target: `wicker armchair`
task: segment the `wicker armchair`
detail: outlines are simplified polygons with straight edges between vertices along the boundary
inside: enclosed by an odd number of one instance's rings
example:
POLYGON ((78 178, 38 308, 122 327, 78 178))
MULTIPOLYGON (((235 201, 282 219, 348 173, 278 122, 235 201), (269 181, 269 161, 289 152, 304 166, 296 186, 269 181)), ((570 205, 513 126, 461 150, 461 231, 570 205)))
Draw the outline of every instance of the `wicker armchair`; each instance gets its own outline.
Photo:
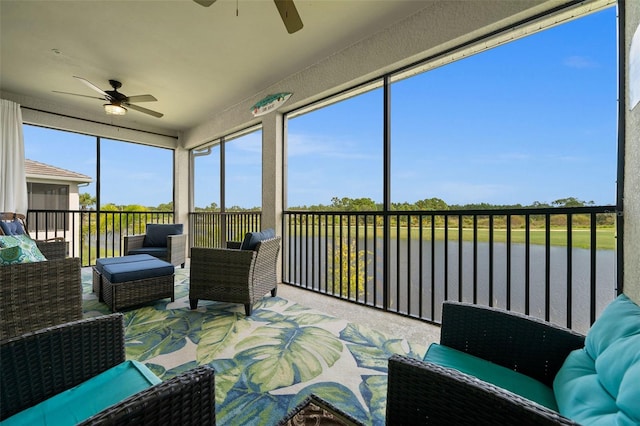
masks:
MULTIPOLYGON (((459 424, 488 425, 506 424, 529 425, 576 425, 572 421, 549 409, 503 389, 458 371, 428 362, 393 354, 389 361, 386 424, 393 425, 426 424, 440 425, 459 424)), ((441 335, 441 344, 522 373, 552 387, 554 377, 570 352, 584 346, 584 337, 572 331, 526 316, 497 309, 454 302, 444 302, 441 335)))
POLYGON ((187 235, 182 233, 182 224, 147 224, 146 233, 143 234, 124 236, 124 255, 141 254, 148 254, 168 262, 175 266, 181 265, 184 269, 186 258, 187 235))
MULTIPOLYGON (((65 258, 67 254, 67 243, 61 236, 44 240, 35 240, 38 248, 48 260, 61 259, 65 258)), ((25 216, 19 213, 5 212, 0 213, 0 222, 6 225, 13 225, 17 224, 23 228, 19 233, 29 234, 25 218, 25 216)), ((0 226, 0 235, 5 235, 5 233, 2 226, 0 226)))
POLYGON ((0 266, 0 341, 14 336, 82 318, 82 292, 80 262, 79 258, 65 258, 56 260, 0 266))
MULTIPOLYGON (((31 333, 5 341, 0 344, 0 355, 2 359, 0 401, 0 421, 5 419, 50 397, 73 387, 125 361, 124 336, 123 314, 113 314, 73 322, 31 333)), ((200 366, 140 392, 99 413, 79 424, 86 425, 108 424, 113 425, 215 425, 214 386, 214 372, 209 366, 200 366)))
MULTIPOLYGON (((198 299, 212 300, 244 304, 246 316, 251 316, 254 303, 262 299, 266 293, 270 292, 273 297, 277 292, 277 277, 276 268, 281 238, 276 237, 259 242, 254 250, 199 248, 195 247, 191 248, 190 273, 190 285, 189 296, 191 309, 197 309, 198 299)), ((231 247, 238 247, 238 244, 231 243, 231 247)))

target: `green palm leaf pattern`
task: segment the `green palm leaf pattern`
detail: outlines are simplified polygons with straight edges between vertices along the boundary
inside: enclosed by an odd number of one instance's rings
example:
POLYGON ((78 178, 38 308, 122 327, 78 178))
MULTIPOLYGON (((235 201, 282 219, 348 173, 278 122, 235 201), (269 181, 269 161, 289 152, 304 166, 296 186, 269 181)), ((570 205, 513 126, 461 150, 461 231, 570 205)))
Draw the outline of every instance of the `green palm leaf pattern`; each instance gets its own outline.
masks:
POLYGON ((354 392, 345 386, 335 382, 323 382, 315 384, 306 387, 291 400, 288 412, 304 401, 309 395, 314 394, 328 401, 337 408, 349 413, 353 417, 359 420, 365 424, 371 424, 371 420, 367 410, 362 406, 354 392))
POLYGON ((254 386, 260 392, 267 392, 271 390, 310 380, 321 374, 325 366, 332 366, 340 357, 343 347, 342 343, 337 337, 325 330, 317 327, 301 327, 293 321, 284 321, 256 329, 250 336, 239 343, 235 348, 240 351, 235 357, 251 363, 245 372, 249 383, 254 386))
POLYGON ((226 312, 221 315, 215 316, 204 321, 202 325, 200 337, 197 349, 197 361, 202 364, 207 364, 212 362, 217 358, 220 351, 225 348, 234 343, 240 333, 247 330, 251 327, 250 322, 245 319, 244 315, 237 312, 226 312))
POLYGON ((360 386, 361 393, 367 402, 370 412, 372 424, 384 424, 386 415, 386 396, 388 379, 386 375, 374 375, 372 376, 365 376, 363 381, 360 386))
POLYGON ((243 376, 242 374, 246 366, 233 359, 223 359, 221 360, 217 360, 209 364, 215 369, 215 382, 216 404, 221 407, 227 396, 243 376))
MULTIPOLYGON (((311 394, 317 395, 367 425, 382 426, 385 418, 388 357, 394 352, 422 358, 407 341, 389 337, 363 326, 353 324, 281 298, 267 296, 255 304, 253 314, 246 318, 243 305, 204 300, 197 311, 188 308, 188 270, 176 269, 175 303, 164 298, 139 308, 125 311, 126 358, 143 361, 161 380, 167 380, 198 365, 208 364, 215 369, 216 419, 218 424, 252 426, 273 425, 311 394)), ((90 268, 82 269, 83 289, 83 310, 86 317, 110 313, 109 308, 92 293, 92 278, 90 268)))
POLYGON ((221 402, 220 407, 216 414, 218 424, 225 425, 269 425, 274 424, 276 420, 285 416, 287 412, 288 402, 291 396, 277 396, 267 393, 252 391, 242 379, 237 383, 235 387, 229 391, 225 399, 221 402))
POLYGON ((126 312, 125 319, 126 351, 127 357, 141 361, 163 354, 173 352, 183 347, 190 328, 190 324, 187 316, 170 317, 170 311, 158 311, 150 306, 126 312))
POLYGON ((360 325, 350 323, 341 331, 340 336, 343 340, 348 342, 347 346, 360 367, 372 369, 386 373, 388 368, 388 358, 395 353, 408 355, 413 352, 407 342, 401 339, 390 339, 381 333, 367 328, 360 325))

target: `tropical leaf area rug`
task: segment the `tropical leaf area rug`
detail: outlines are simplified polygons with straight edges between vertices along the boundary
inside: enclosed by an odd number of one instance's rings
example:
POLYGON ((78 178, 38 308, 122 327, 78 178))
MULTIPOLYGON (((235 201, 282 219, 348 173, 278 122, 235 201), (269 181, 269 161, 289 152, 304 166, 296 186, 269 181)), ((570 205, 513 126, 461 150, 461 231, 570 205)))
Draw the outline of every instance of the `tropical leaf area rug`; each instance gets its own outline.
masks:
MULTIPOLYGON (((219 425, 274 425, 310 394, 315 394, 367 425, 383 425, 385 416, 388 359, 394 352, 421 358, 426 348, 411 345, 405 340, 388 337, 376 331, 325 314, 278 297, 267 296, 254 306, 253 314, 247 319, 242 305, 200 300, 198 310, 190 310, 188 298, 188 269, 176 268, 175 302, 166 299, 124 312, 126 328, 126 357, 145 363, 163 381, 200 364, 208 364, 215 370, 216 404, 216 418, 219 425)), ((84 317, 110 313, 109 308, 92 293, 91 268, 82 268, 84 317)))

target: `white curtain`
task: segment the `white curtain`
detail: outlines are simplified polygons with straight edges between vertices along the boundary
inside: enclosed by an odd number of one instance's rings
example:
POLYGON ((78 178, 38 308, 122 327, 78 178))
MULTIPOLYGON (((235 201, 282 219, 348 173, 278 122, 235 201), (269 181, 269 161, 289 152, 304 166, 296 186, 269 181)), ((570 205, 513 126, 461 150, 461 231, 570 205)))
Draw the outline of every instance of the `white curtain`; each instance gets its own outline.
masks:
POLYGON ((26 214, 28 206, 27 189, 25 170, 25 159, 21 109, 19 104, 0 98, 0 212, 16 212, 26 214))

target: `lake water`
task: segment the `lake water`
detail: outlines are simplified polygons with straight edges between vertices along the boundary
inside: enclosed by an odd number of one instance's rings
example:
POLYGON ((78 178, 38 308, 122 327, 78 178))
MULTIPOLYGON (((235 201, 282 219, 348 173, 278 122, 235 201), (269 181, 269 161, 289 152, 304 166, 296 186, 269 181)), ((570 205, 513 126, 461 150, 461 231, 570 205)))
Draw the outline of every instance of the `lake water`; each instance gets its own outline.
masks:
MULTIPOLYGON (((612 250, 596 250, 595 255, 595 281, 591 281, 591 250, 551 246, 548 255, 544 246, 531 244, 527 261, 526 245, 522 244, 511 244, 510 254, 506 243, 494 243, 492 256, 489 243, 477 243, 475 250, 472 242, 462 242, 461 248, 457 240, 437 241, 432 245, 430 240, 402 239, 392 241, 389 248, 390 266, 389 293, 390 309, 426 319, 439 321, 442 301, 446 299, 474 302, 474 290, 476 303, 506 308, 545 319, 549 303, 548 320, 563 326, 568 325, 568 311, 571 317, 571 329, 585 333, 590 326, 592 284, 596 316, 616 295, 616 253, 612 250), (529 307, 527 313, 525 296, 529 293, 529 307), (569 253, 572 261, 568 266, 569 253)), ((343 285, 346 293, 348 277, 366 282, 366 293, 361 295, 360 300, 383 307, 384 282, 383 255, 383 239, 359 239, 356 247, 354 239, 351 247, 333 248, 329 238, 330 253, 326 249, 327 244, 323 236, 298 239, 297 244, 289 244, 295 251, 284 249, 285 273, 283 279, 317 289, 326 290, 326 278, 334 269, 338 278, 340 269, 339 252, 343 253, 343 285), (356 256, 360 256, 360 269, 356 271, 356 256), (352 260, 350 270, 346 261, 348 254, 352 260)))

